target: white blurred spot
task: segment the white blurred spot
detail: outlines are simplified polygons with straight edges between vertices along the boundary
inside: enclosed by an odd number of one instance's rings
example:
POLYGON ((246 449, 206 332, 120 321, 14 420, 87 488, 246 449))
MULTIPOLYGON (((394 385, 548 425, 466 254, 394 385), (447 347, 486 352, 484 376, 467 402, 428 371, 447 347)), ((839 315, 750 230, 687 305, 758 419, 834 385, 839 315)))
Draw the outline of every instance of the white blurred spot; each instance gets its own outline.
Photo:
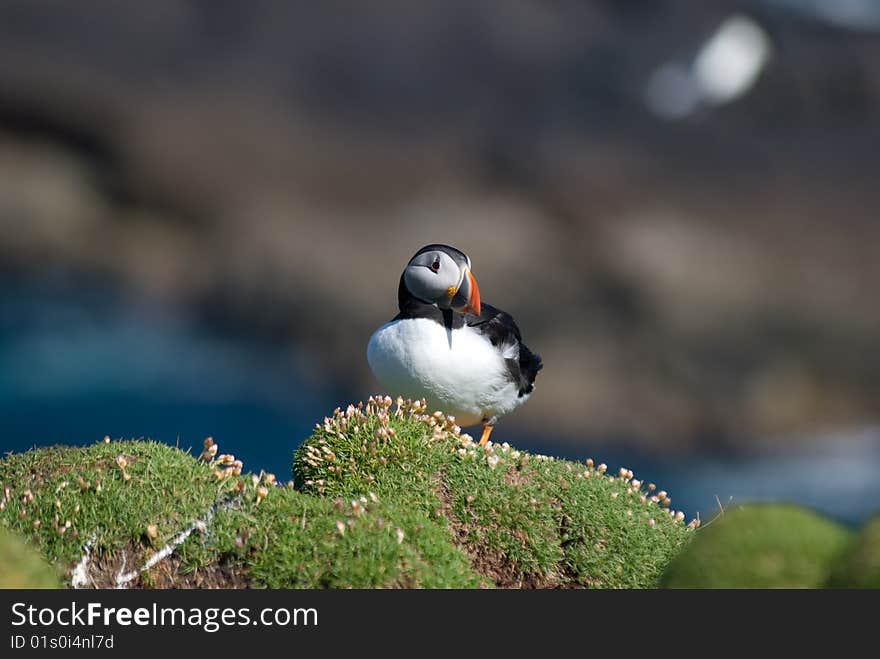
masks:
POLYGON ((716 32, 704 45, 694 61, 693 74, 705 100, 714 104, 726 103, 740 97, 753 86, 770 55, 770 41, 763 29, 754 21, 744 16, 732 16, 725 20, 716 32))
POLYGON ((651 111, 665 119, 682 119, 704 105, 718 105, 729 102, 744 95, 755 83, 770 57, 772 44, 766 33, 756 21, 741 15, 734 15, 727 18, 704 44, 690 63, 683 63, 675 60, 664 63, 652 73, 645 87, 645 102, 651 111))

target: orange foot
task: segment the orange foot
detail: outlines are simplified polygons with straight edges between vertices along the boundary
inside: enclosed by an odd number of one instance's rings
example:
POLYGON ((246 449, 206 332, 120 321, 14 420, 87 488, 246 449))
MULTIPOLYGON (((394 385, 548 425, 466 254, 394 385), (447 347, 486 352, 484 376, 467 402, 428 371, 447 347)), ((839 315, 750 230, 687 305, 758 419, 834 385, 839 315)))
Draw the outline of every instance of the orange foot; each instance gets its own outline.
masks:
POLYGON ((485 445, 488 441, 494 427, 493 425, 487 424, 483 424, 483 429, 481 437, 479 443, 480 446, 485 445))

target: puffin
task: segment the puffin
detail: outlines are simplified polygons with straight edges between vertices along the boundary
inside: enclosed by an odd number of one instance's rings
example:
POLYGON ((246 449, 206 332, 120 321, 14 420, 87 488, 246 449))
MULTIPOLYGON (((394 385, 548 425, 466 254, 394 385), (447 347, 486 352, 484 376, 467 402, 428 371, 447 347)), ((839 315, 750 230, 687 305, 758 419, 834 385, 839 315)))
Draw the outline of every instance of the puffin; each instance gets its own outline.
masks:
POLYGON ((523 343, 520 330, 510 314, 481 301, 479 288, 472 272, 471 259, 457 248, 443 244, 430 244, 419 249, 407 264, 400 277, 398 289, 398 314, 372 334, 367 347, 367 359, 374 376, 386 390, 413 400, 424 399, 432 407, 452 416, 459 426, 483 425, 479 445, 486 445, 497 421, 526 402, 534 390, 536 375, 542 368, 542 359, 523 343))

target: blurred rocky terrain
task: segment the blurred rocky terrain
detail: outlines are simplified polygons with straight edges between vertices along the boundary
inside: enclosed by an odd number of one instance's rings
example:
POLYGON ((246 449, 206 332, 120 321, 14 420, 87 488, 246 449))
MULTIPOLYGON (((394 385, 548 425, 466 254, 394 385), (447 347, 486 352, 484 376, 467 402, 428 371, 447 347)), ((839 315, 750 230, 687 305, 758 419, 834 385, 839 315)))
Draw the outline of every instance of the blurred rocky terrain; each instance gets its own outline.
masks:
POLYGON ((320 3, 183 1, 58 3, 47 0, 3 0, 0 11, 0 286, 23 277, 89 278, 121 285, 128 295, 195 314, 204 324, 291 350, 307 361, 312 379, 343 382, 362 395, 376 388, 363 354, 371 331, 395 314, 398 273, 413 251, 426 242, 449 242, 469 252, 485 300, 511 311, 546 366, 531 402, 516 414, 517 427, 577 438, 586 434, 624 437, 658 451, 802 435, 825 427, 867 424, 880 418, 879 222, 880 33, 822 21, 783 2, 544 1, 320 3), (772 42, 772 56, 753 88, 739 100, 674 119, 656 116, 645 103, 645 85, 661 62, 690 57, 726 17, 743 11, 762 26, 772 42))

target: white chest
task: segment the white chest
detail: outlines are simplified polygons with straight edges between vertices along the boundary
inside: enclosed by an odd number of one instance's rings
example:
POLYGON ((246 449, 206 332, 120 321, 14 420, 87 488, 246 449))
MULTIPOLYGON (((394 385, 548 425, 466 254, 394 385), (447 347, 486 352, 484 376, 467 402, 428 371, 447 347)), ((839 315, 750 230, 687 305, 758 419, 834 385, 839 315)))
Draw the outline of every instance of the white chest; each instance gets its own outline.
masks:
POLYGON ((506 413, 522 402, 517 390, 509 378, 503 356, 486 337, 468 327, 450 331, 430 319, 406 319, 388 323, 379 328, 370 339, 367 352, 368 362, 377 378, 389 394, 413 398, 426 398, 429 403, 455 416, 460 425, 474 425, 484 418, 506 413))

